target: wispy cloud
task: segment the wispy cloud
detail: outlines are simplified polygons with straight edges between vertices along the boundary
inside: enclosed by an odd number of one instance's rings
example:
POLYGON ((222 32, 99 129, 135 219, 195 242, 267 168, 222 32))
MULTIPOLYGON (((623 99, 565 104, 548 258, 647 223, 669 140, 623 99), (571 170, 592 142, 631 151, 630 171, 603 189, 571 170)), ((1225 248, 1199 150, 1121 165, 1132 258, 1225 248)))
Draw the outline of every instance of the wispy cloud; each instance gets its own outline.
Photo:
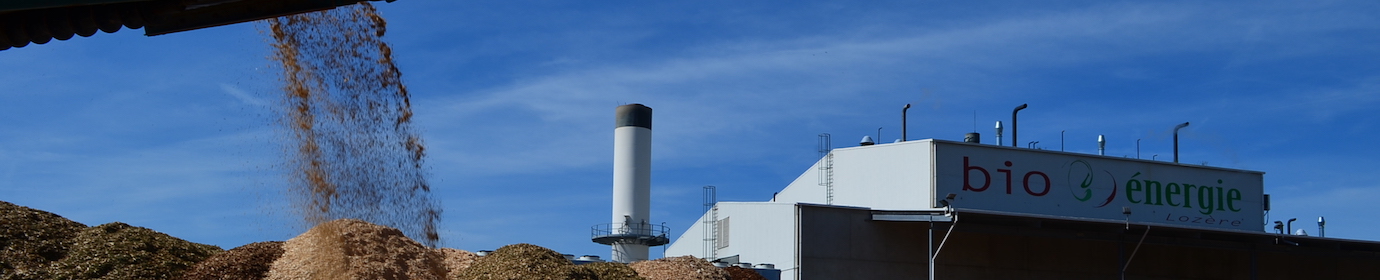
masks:
POLYGON ((262 99, 252 95, 230 84, 221 84, 220 87, 223 92, 237 99, 246 104, 261 107, 265 107, 270 106, 268 102, 262 99))
MULTIPOLYGON (((553 73, 515 78, 511 84, 460 96, 428 101, 443 104, 426 107, 435 119, 428 125, 467 124, 466 130, 483 136, 441 145, 461 147, 491 146, 499 149, 466 152, 465 157, 480 159, 470 165, 488 172, 532 168, 531 162, 571 167, 602 163, 607 148, 589 148, 607 146, 609 108, 638 101, 657 108, 657 142, 673 149, 658 149, 658 158, 694 157, 708 150, 731 153, 755 150, 763 145, 747 144, 729 151, 718 145, 696 145, 707 140, 749 136, 781 123, 840 117, 859 112, 866 99, 899 99, 906 95, 892 90, 899 87, 933 83, 950 88, 945 100, 969 105, 1026 83, 1021 77, 1008 77, 1019 71, 1118 61, 1158 54, 1226 51, 1241 44, 1244 36, 1261 42, 1260 25, 1277 25, 1266 15, 1253 15, 1223 7, 1188 5, 1104 5, 1067 12, 1041 12, 999 20, 954 24, 945 29, 915 30, 898 34, 859 36, 844 33, 815 35, 765 41, 737 40, 712 44, 662 58, 615 61, 553 73), (1224 12, 1237 16, 1230 20, 1217 18, 1224 12)), ((1280 37, 1282 32, 1313 32, 1356 27, 1352 24, 1320 24, 1266 32, 1280 37)))

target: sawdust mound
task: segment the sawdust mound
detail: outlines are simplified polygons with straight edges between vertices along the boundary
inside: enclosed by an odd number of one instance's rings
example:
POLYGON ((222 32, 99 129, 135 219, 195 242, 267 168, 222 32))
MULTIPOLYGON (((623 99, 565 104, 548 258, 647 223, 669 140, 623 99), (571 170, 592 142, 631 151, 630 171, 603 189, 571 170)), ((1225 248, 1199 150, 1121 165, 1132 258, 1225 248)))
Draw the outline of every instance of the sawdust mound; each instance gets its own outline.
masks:
POLYGON ((647 261, 636 262, 628 265, 641 276, 649 280, 730 280, 730 275, 726 271, 715 266, 707 261, 690 256, 680 256, 647 261))
POLYGON ((353 219, 340 219, 318 225, 304 233, 285 242, 283 255, 272 263, 267 279, 281 280, 316 279, 411 279, 418 280, 443 279, 446 273, 441 254, 405 236, 400 230, 353 219))
POLYGON ((283 242, 274 241, 272 242, 257 242, 237 247, 204 260, 185 272, 180 279, 185 280, 257 280, 264 279, 267 275, 271 264, 284 253, 283 242))
POLYGON ((0 279, 46 279, 49 264, 65 256, 72 244, 72 239, 87 226, 51 213, 0 201, 0 279))
POLYGON ((578 268, 590 271, 598 280, 645 280, 646 278, 639 276, 637 272, 631 268, 627 264, 610 262, 605 262, 603 263, 593 263, 581 265, 578 268))
POLYGON ((454 275, 461 271, 470 267, 479 257, 479 256, 471 252, 449 248, 442 248, 437 250, 443 257, 443 263, 449 275, 454 275))
POLYGON ((724 269, 730 276, 733 280, 769 280, 758 273, 754 269, 732 266, 734 267, 728 267, 724 269))
POLYGON ((115 222, 84 229, 72 239, 73 243, 66 257, 52 264, 50 271, 53 279, 169 279, 179 275, 187 268, 223 250, 216 246, 189 242, 145 228, 115 222))
POLYGON ((477 260, 468 268, 451 277, 452 279, 467 280, 574 280, 597 279, 589 270, 580 269, 558 252, 539 246, 524 243, 504 246, 484 257, 477 260))

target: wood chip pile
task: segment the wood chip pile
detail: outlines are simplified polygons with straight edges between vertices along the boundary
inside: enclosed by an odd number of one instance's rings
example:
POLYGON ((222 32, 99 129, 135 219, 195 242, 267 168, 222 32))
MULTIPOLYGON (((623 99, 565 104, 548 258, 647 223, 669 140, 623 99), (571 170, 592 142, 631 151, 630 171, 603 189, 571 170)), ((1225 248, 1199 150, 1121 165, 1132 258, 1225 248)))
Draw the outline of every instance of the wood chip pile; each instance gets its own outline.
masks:
POLYGON ((443 257, 443 263, 449 275, 454 275, 459 272, 468 268, 480 257, 472 252, 449 248, 442 248, 437 250, 443 257))
POLYGON ((730 276, 734 280, 768 280, 767 278, 758 273, 753 269, 734 266, 723 268, 730 276))
POLYGON ((279 241, 271 242, 257 242, 241 246, 213 256, 199 263, 184 273, 179 279, 186 280, 258 280, 266 278, 271 264, 284 253, 283 242, 279 241))
POLYGON ((690 256, 680 256, 640 262, 636 262, 629 265, 632 269, 637 271, 639 275, 649 280, 730 280, 730 275, 725 271, 704 260, 690 256))
POLYGON ((283 255, 274 262, 266 279, 281 280, 314 279, 393 279, 438 280, 444 279, 446 273, 441 254, 405 236, 400 230, 351 219, 341 219, 318 225, 304 233, 285 242, 283 255))
POLYGON ((590 272, 599 280, 643 280, 647 279, 638 275, 638 273, 626 264, 609 262, 607 263, 592 263, 581 265, 578 267, 590 272))
POLYGON ((84 229, 72 239, 73 244, 65 257, 50 266, 51 279, 168 279, 178 276, 185 270, 197 263, 223 250, 216 246, 194 243, 172 237, 146 228, 132 226, 122 223, 115 222, 84 229))
POLYGON ((97 279, 261 280, 334 279, 503 280, 758 280, 764 279, 751 269, 733 267, 722 269, 695 257, 683 256, 627 264, 617 263, 595 263, 576 265, 558 252, 531 244, 506 245, 483 258, 466 251, 448 248, 431 249, 407 237, 397 229, 357 220, 342 219, 321 224, 285 242, 257 242, 224 251, 219 247, 185 241, 148 229, 117 222, 89 227, 54 214, 0 201, 0 280, 97 279))
POLYGON ((535 245, 522 243, 504 246, 477 260, 468 268, 451 277, 452 279, 467 280, 577 280, 596 279, 592 272, 578 268, 561 254, 552 250, 535 245))
POLYGON ((51 213, 0 201, 0 279, 46 279, 49 264, 66 256, 74 237, 87 226, 51 213))

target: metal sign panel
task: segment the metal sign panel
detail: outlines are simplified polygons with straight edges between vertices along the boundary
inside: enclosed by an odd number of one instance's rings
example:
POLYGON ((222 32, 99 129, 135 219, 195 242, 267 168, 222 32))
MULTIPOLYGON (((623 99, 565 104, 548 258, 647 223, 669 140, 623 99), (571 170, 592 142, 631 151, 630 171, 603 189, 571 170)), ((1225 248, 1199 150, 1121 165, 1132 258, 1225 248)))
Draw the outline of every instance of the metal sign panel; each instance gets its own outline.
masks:
POLYGON ((954 208, 961 208, 1068 217, 1149 223, 1243 231, 1263 231, 1263 173, 1259 172, 1195 166, 1161 162, 1069 153, 935 141, 935 207, 949 192, 958 196, 951 202, 954 208), (1129 207, 1131 214, 1123 215, 1123 207, 1129 207))

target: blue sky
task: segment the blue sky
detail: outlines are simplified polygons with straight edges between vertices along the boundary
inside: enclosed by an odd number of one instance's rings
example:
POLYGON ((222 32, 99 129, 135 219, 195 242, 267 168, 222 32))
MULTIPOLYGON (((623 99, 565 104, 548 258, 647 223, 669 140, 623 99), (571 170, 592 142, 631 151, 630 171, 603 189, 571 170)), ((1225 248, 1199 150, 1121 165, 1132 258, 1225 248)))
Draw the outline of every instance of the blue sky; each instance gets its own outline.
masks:
MULTIPOLYGON (((429 148, 428 173, 443 210, 442 245, 468 250, 491 250, 506 244, 532 243, 570 254, 608 255, 608 248, 589 241, 589 226, 609 222, 613 107, 640 102, 655 109, 653 219, 665 222, 677 236, 700 215, 702 185, 718 185, 720 201, 762 201, 782 188, 817 160, 816 134, 832 133, 836 147, 850 146, 880 128, 885 143, 900 137, 900 107, 911 102, 909 137, 957 140, 975 129, 990 143, 994 121, 1008 121, 1013 106, 1031 104, 1021 113, 1020 142, 1040 141, 1039 148, 1059 149, 1062 130, 1067 151, 1096 153, 1096 135, 1108 137, 1108 154, 1135 157, 1138 138, 1142 158, 1170 158, 1172 126, 1191 121, 1181 133, 1181 159, 1186 163, 1262 171, 1275 205, 1270 221, 1295 217, 1312 234, 1317 216, 1328 217, 1328 236, 1380 241, 1380 222, 1375 222, 1380 185, 1373 177, 1380 153, 1380 109, 1380 3, 1369 1, 1114 2, 1098 1, 1035 4, 1016 1, 971 4, 935 1, 873 1, 858 3, 789 1, 567 2, 409 0, 377 4, 389 24, 387 37, 413 96, 416 124, 429 148)), ((278 82, 265 35, 256 24, 242 24, 153 37, 131 30, 0 51, 0 85, 0 200, 53 212, 89 225, 119 221, 226 248, 257 241, 287 239, 302 231, 283 193, 283 136, 274 121, 278 82)))

